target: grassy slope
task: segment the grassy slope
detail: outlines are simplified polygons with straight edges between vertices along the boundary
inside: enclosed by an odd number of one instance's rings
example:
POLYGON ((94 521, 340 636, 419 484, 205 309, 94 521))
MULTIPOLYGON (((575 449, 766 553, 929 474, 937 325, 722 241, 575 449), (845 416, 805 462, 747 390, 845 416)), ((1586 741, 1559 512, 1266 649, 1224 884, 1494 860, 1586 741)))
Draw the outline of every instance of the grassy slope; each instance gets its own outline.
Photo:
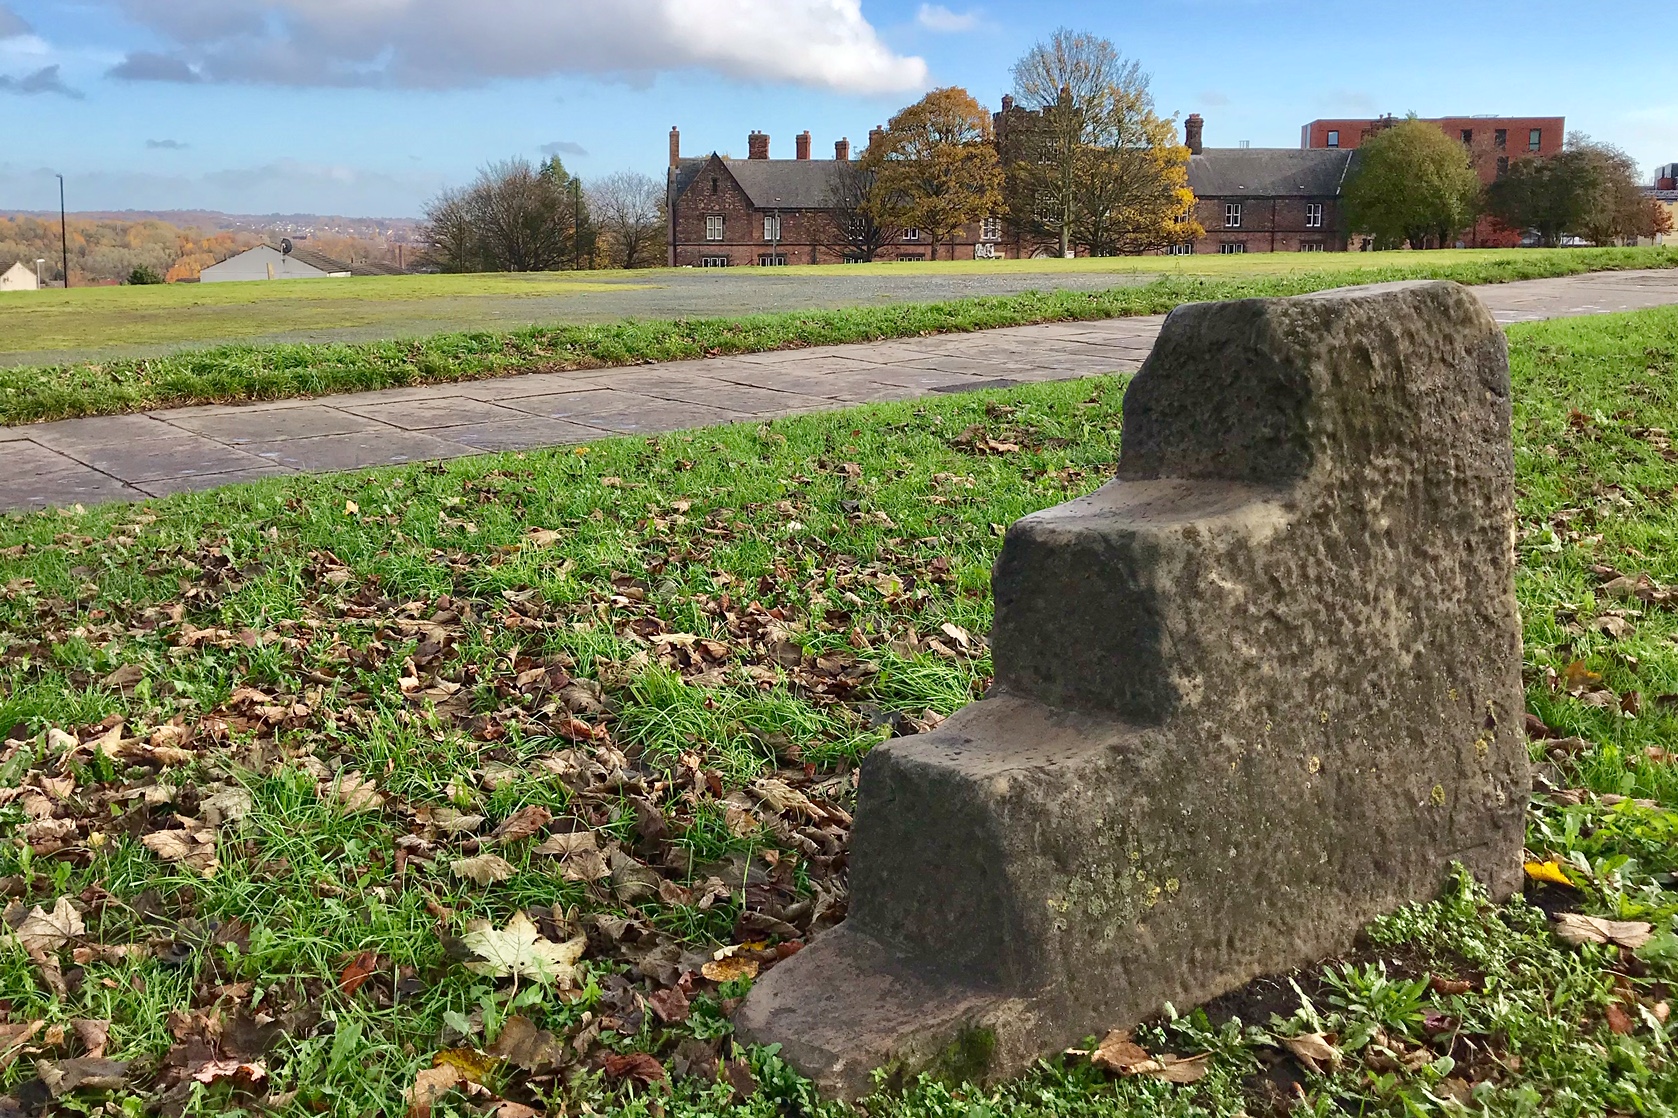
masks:
MULTIPOLYGON (((544 327, 505 333, 456 333, 409 340, 347 344, 231 345, 161 357, 38 367, 0 368, 0 425, 200 403, 271 399, 475 379, 531 370, 589 368, 1067 320, 1159 313, 1186 301, 1298 293, 1346 284, 1421 277, 1485 283, 1606 269, 1678 266, 1678 249, 1634 249, 1313 255, 1309 272, 1293 254, 1251 258, 1257 265, 1204 264, 1207 274, 1173 273, 1156 282, 1095 293, 1067 292, 978 298, 931 305, 905 305, 725 318, 544 327)), ((510 282, 538 289, 543 281, 492 277, 410 277, 387 280, 319 281, 286 285, 290 300, 330 287, 333 292, 357 291, 349 283, 421 288, 434 282, 438 296, 464 287, 466 279, 500 290, 510 282)), ((239 312, 284 313, 261 284, 224 287, 255 289, 239 312)), ((182 299, 172 290, 138 299, 182 299)))
MULTIPOLYGON (((578 1044, 562 1087, 503 1063, 485 1077, 502 1094, 637 1116, 723 1112, 733 1089, 690 1077, 650 1090, 610 1078, 606 1053, 652 1052, 673 1070, 727 1053, 721 1008, 742 986, 690 978, 691 1018, 666 1029, 637 1001, 706 957, 680 951, 803 933, 813 916, 788 904, 827 887, 828 852, 791 836, 801 820, 743 789, 773 768, 822 803, 847 804, 847 772, 890 723, 924 725, 983 691, 989 660, 960 654, 942 624, 985 633, 998 524, 1097 486, 1113 461, 1121 381, 1101 378, 552 452, 267 483, 133 507, 0 520, 0 732, 17 723, 1 783, 31 787, 0 807, 0 883, 27 906, 79 897, 91 943, 148 945, 136 958, 94 951, 57 1001, 24 955, 0 948, 0 998, 7 1024, 107 1017, 136 1095, 167 1092, 187 1113, 220 1113, 253 1096, 231 1079, 193 1087, 211 1011, 222 1014, 222 1052, 257 1057, 256 1011, 280 1021, 263 1057, 279 1112, 386 1113, 439 1049, 487 1047, 512 1011, 578 1044), (592 925, 586 990, 569 1000, 466 973, 457 936, 475 916, 501 923, 529 908, 552 938, 592 925), (481 887, 450 871, 502 820, 537 804, 634 854, 611 887, 570 882, 528 839, 498 847, 513 876, 481 887), (611 739, 645 789, 541 765, 584 733, 548 692, 556 670, 603 682, 611 713, 578 715, 611 739), (182 825, 214 833, 221 866, 210 880, 157 858, 138 839, 182 825), (44 734, 52 726, 87 741, 121 715, 132 737, 180 748, 158 725, 198 726, 183 755, 126 745, 117 763, 44 734), (640 859, 673 884, 693 884, 749 861, 752 887, 705 907, 680 890, 634 897, 640 859), (366 774, 384 801, 357 812, 342 793, 348 773, 366 774), (368 951, 377 971, 353 997, 336 989, 343 968, 368 951), (436 821, 448 806, 487 818, 452 837, 436 821), (975 456, 972 428, 1021 451, 975 456), (851 690, 849 656, 879 667, 871 683, 851 690), (125 665, 140 669, 127 694, 100 681, 125 665), (727 646, 721 664, 695 650, 694 636, 727 646), (614 939, 612 915, 637 916, 640 930, 614 939), (713 688, 678 682, 721 667, 713 688)), ((1564 796, 1537 801, 1528 842, 1583 886, 1532 894, 1545 905, 1655 922, 1662 934, 1636 958, 1558 944, 1529 905, 1488 906, 1469 889, 1378 924, 1360 965, 1301 977, 1308 1005, 1283 986, 1247 1004, 1239 1023, 1194 1015, 1140 1032, 1150 1051, 1215 1052, 1209 1076, 1187 1089, 1144 1078, 1114 1081, 1073 1059, 987 1093, 924 1084, 869 1108, 891 1116, 1264 1113, 1298 1081, 1305 1113, 1431 1113, 1458 1096, 1507 1114, 1664 1113, 1678 1098, 1663 1022, 1668 983, 1677 978, 1678 771, 1663 751, 1678 728, 1678 615, 1669 605, 1613 599, 1606 568, 1678 583, 1678 465, 1662 431, 1678 431, 1678 309, 1514 328, 1522 573, 1530 708, 1589 746, 1556 745, 1552 781, 1654 802, 1564 796), (1347 1056, 1330 1076, 1301 1076, 1276 1041, 1307 1031, 1326 1033, 1347 1056), (1428 990, 1429 973, 1471 982, 1463 994, 1428 990)), ((765 1052, 745 1057, 757 1089, 740 1116, 809 1113, 809 1091, 765 1052)), ((27 1058, 0 1074, 0 1085, 29 1094, 35 1069, 27 1058)), ((73 1036, 36 1054, 50 1062, 82 1050, 73 1036)), ((468 1113, 455 1095, 437 1113, 468 1113)))

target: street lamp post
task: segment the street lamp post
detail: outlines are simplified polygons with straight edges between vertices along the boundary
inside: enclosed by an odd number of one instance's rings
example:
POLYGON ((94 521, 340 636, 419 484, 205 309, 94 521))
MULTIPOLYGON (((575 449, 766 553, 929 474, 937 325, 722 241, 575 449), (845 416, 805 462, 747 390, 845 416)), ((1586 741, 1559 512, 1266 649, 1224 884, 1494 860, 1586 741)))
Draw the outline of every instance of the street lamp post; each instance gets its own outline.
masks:
POLYGON ((64 178, 62 174, 58 174, 57 177, 60 183, 61 205, 61 242, 65 289, 70 288, 70 276, 68 264, 67 233, 67 222, 65 206, 65 191, 64 178))
POLYGON ((43 275, 45 258, 37 258, 36 262, 37 289, 45 289, 43 275))

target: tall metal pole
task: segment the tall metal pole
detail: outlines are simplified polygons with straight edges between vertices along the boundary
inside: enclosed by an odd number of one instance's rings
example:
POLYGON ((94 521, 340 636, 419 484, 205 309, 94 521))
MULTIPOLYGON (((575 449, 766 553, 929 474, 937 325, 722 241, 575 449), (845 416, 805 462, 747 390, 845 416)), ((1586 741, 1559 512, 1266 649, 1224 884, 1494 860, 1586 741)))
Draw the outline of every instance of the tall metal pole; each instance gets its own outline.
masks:
POLYGON ((70 286, 70 276, 68 262, 67 235, 67 222, 65 206, 65 188, 63 175, 58 173, 57 177, 60 183, 61 203, 61 237, 62 257, 64 276, 64 285, 67 290, 70 286))
POLYGON ((574 176, 572 182, 574 197, 574 270, 581 270, 581 211, 580 178, 574 176))

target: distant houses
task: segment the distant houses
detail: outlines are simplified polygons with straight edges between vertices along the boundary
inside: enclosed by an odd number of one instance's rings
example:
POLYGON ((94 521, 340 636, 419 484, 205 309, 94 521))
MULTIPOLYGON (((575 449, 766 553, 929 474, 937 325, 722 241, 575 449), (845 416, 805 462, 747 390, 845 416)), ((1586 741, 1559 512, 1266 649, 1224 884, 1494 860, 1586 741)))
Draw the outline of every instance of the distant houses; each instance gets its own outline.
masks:
POLYGON ((283 279, 345 278, 356 276, 391 275, 404 274, 404 270, 394 265, 368 262, 360 263, 343 262, 309 250, 293 248, 288 252, 271 245, 260 245, 203 269, 199 278, 201 283, 232 282, 283 279))
POLYGON ((35 272, 20 261, 0 275, 0 291, 37 291, 41 286, 35 272))

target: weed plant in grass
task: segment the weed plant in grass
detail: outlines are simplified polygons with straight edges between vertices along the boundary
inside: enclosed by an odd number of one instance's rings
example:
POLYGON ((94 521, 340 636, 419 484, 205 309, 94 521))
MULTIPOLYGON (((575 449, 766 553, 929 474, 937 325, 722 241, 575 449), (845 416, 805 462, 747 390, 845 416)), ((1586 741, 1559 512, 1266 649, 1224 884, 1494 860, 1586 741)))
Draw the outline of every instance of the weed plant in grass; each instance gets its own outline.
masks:
POLYGON ((1678 266, 1678 249, 1623 249, 1392 254, 1369 266, 1342 265, 1305 272, 1255 273, 1253 269, 1214 275, 1170 274, 1150 283, 1091 293, 1066 291, 964 299, 927 305, 902 305, 722 318, 539 327, 508 333, 447 333, 421 339, 348 344, 228 345, 167 356, 48 366, 0 368, 0 425, 166 407, 296 397, 486 378, 523 372, 594 368, 1052 322, 1162 313, 1184 302, 1301 293, 1343 285, 1415 278, 1451 279, 1466 283, 1492 283, 1603 270, 1678 266))
MULTIPOLYGON (((543 453, 271 482, 154 503, 0 520, 0 884, 9 932, 0 947, 0 1089, 20 1107, 174 1113, 397 1114, 435 1088, 435 1115, 561 1113, 850 1116, 822 1101, 770 1051, 736 1049, 727 1015, 753 976, 844 915, 844 852, 858 759, 887 735, 921 732, 986 688, 990 569, 1004 523, 1100 485, 1115 459, 1122 380, 1097 378, 543 453)), ((1377 923, 1356 954, 1145 1025, 1128 1040, 1148 1055, 1204 1056, 1178 1084, 1148 1074, 1121 1037, 992 1089, 917 1081, 868 1101, 873 1118, 991 1115, 1540 1114, 1665 1113, 1678 1099, 1666 1030, 1678 959, 1678 770, 1670 753, 1678 701, 1678 510, 1678 309, 1513 328, 1522 597, 1534 755, 1545 764, 1528 837, 1536 879, 1527 899, 1494 906, 1471 883, 1377 923), (1637 948, 1558 940, 1546 915, 1577 911, 1626 923, 1610 930, 1637 948)))

